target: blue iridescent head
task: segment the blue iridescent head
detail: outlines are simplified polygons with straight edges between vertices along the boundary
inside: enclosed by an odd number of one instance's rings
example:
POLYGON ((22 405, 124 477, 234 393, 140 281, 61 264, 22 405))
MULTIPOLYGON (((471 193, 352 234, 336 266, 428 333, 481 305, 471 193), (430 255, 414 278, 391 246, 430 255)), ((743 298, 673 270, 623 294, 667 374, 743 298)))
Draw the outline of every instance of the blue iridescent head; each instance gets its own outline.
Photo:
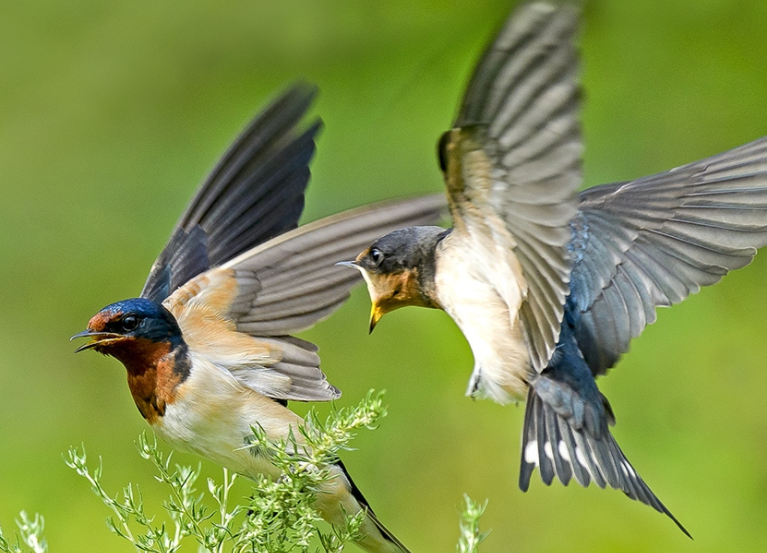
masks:
POLYGON ((126 345, 126 342, 147 341, 168 344, 171 349, 183 342, 181 331, 175 318, 165 307, 153 301, 142 298, 134 298, 114 303, 105 307, 89 320, 88 329, 71 338, 90 337, 92 341, 80 347, 77 351, 93 348, 102 353, 114 355, 113 348, 126 345))

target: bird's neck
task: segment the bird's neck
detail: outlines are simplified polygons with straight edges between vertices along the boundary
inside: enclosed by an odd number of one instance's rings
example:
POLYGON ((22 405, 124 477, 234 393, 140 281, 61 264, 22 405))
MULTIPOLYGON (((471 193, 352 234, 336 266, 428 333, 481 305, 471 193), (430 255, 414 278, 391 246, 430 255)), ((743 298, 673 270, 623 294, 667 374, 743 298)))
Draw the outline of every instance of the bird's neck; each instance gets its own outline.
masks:
POLYGON ((441 305, 438 298, 435 283, 435 265, 433 256, 421 263, 415 272, 415 277, 418 283, 417 287, 419 291, 422 302, 422 306, 426 307, 442 309, 441 305))
POLYGON ((438 261, 437 260, 446 243, 445 238, 450 236, 452 229, 448 229, 436 236, 436 242, 433 247, 429 248, 418 264, 418 284, 427 307, 445 309, 440 301, 436 285, 436 277, 438 261))
POLYGON ((108 352, 122 362, 127 371, 128 384, 134 400, 143 417, 151 424, 164 415, 166 406, 175 401, 176 389, 189 376, 191 365, 187 345, 182 339, 174 343, 167 341, 156 341, 145 339, 136 339, 108 352))

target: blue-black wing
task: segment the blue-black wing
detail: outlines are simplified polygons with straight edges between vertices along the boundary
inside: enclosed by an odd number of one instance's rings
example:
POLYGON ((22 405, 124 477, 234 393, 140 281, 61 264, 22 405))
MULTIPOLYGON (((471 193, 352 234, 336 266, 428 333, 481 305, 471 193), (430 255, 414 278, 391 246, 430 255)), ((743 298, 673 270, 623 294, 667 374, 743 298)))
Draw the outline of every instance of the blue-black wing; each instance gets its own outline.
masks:
POLYGON ((295 227, 304 207, 304 193, 310 177, 309 163, 315 151, 314 139, 321 126, 319 119, 302 129, 301 122, 316 93, 316 88, 300 82, 289 89, 267 107, 251 122, 223 156, 199 189, 177 224, 168 243, 154 264, 140 296, 160 302, 191 278, 295 227))
POLYGON ((656 319, 655 307, 676 304, 702 287, 716 283, 729 271, 751 263, 757 248, 767 245, 767 141, 766 137, 727 152, 665 172, 628 182, 598 186, 584 191, 579 195, 579 212, 573 223, 571 298, 574 302, 578 345, 594 375, 605 373, 629 347, 630 340, 656 319))

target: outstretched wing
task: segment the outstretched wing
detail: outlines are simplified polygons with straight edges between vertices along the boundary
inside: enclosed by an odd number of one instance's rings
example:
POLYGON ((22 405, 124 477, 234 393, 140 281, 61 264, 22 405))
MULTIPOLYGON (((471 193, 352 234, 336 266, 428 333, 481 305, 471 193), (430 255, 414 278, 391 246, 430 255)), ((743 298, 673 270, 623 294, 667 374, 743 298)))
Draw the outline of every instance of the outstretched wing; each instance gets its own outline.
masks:
POLYGON ((571 298, 580 349, 594 374, 603 374, 628 349, 630 340, 656 319, 655 307, 676 304, 704 286, 716 283, 729 271, 751 263, 757 248, 767 245, 767 138, 763 138, 733 150, 665 172, 628 182, 597 186, 579 194, 580 211, 573 223, 573 271, 571 283, 571 298))
MULTIPOLYGON (((502 256, 496 252, 512 250, 522 270, 527 293, 519 312, 533 367, 539 372, 545 368, 557 344, 569 282, 570 264, 567 247, 571 237, 569 224, 576 211, 575 191, 581 182, 581 160, 582 146, 578 115, 579 106, 578 57, 575 43, 580 12, 572 5, 531 2, 515 11, 484 55, 471 80, 454 129, 444 134, 440 142, 440 159, 446 182, 455 231, 462 236, 479 236, 483 243, 495 244, 486 255, 495 255, 495 264, 502 256)), ((513 281, 513 266, 500 280, 513 281)))
POLYGON ((229 313, 236 322, 238 330, 254 336, 276 336, 297 332, 308 328, 334 311, 348 298, 350 288, 362 279, 359 273, 335 264, 350 259, 376 238, 403 227, 435 224, 444 216, 445 199, 438 194, 428 196, 378 203, 351 210, 308 224, 274 239, 226 263, 223 267, 235 269, 238 283, 238 293, 229 313))
POLYGON ((232 258, 253 247, 296 227, 304 205, 304 194, 310 175, 308 164, 315 151, 314 138, 322 124, 317 119, 303 131, 299 129, 301 120, 316 94, 315 87, 300 82, 291 87, 257 116, 230 147, 201 186, 177 224, 167 245, 154 264, 140 296, 160 302, 193 277, 232 258))
POLYGON ((206 352, 211 361, 228 369, 243 384, 271 398, 304 401, 324 401, 340 397, 340 392, 329 383, 319 367, 320 359, 313 344, 288 335, 309 327, 328 316, 348 298, 350 288, 362 279, 358 272, 334 265, 350 258, 379 236, 406 226, 435 224, 443 217, 445 202, 442 194, 381 203, 355 209, 308 224, 281 235, 189 281, 163 303, 178 317, 183 333, 193 339, 202 336, 195 346, 196 352, 206 352), (207 329, 213 329, 211 321, 220 320, 221 337, 216 340, 216 347, 206 351, 205 338, 209 330, 195 334, 195 328, 185 329, 184 324, 195 325, 195 316, 206 320, 207 329))

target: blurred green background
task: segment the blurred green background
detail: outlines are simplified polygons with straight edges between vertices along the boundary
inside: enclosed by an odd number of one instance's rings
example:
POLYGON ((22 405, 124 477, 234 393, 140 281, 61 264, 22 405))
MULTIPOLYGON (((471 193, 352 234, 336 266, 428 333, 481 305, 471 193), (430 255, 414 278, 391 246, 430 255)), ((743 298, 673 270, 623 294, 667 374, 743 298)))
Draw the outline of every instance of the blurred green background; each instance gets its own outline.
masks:
MULTIPOLYGON (((127 544, 109 534, 103 522, 107 511, 60 458, 69 445, 85 444, 92 457, 103 455, 107 485, 115 491, 129 481, 142 483, 147 502, 156 509, 160 500, 149 466, 137 456, 133 443, 145 426, 128 393, 123 369, 116 361, 88 353, 75 356, 69 339, 103 305, 138 294, 149 267, 195 187, 245 122, 281 87, 301 76, 319 84, 322 92, 315 110, 326 122, 313 168, 305 221, 376 199, 442 188, 434 157, 435 140, 451 121, 466 78, 483 45, 509 11, 509 1, 323 0, 184 2, 78 0, 58 1, 0 3, 0 522, 8 532, 19 509, 45 515, 48 539, 55 552, 128 551, 127 544)), ((599 382, 618 414, 617 440, 647 482, 696 538, 690 542, 666 518, 614 491, 542 485, 536 476, 527 495, 517 489, 522 410, 462 397, 473 362, 468 346, 446 314, 409 308, 389 316, 367 337, 368 298, 361 287, 335 316, 304 335, 322 346, 324 372, 344 393, 340 405, 355 404, 369 388, 387 389, 390 414, 378 431, 362 435, 344 461, 384 522, 415 552, 453 552, 462 493, 490 503, 482 525, 493 530, 482 551, 767 551, 767 339, 767 256, 761 253, 753 264, 673 309, 663 310, 609 377, 599 382)), ((591 0, 586 7, 583 40, 587 185, 638 177, 719 152, 767 134, 767 4, 762 0, 591 0)), ((219 468, 205 464, 206 474, 220 476, 219 468)))

